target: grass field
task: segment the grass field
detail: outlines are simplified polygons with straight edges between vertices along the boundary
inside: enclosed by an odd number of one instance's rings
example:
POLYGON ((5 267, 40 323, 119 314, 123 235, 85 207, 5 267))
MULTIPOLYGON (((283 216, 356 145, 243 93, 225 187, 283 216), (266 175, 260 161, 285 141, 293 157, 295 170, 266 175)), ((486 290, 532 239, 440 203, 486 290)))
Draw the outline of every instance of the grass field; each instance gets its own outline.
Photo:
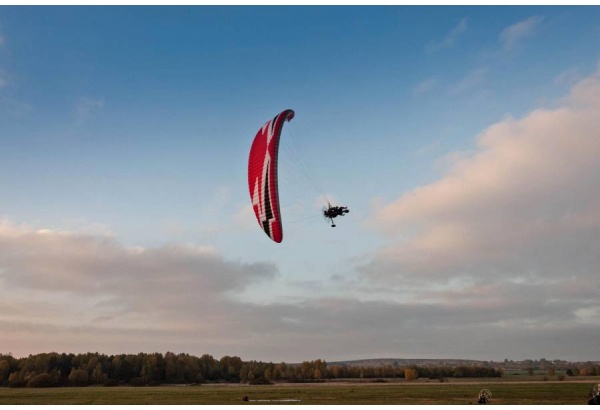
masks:
POLYGON ((15 404, 41 405, 50 404, 147 404, 249 404, 413 404, 453 404, 457 405, 476 404, 478 392, 485 387, 493 392, 491 404, 587 404, 587 395, 594 383, 562 382, 477 382, 464 383, 332 383, 259 386, 239 385, 168 386, 150 387, 94 387, 72 388, 0 388, 0 405, 15 404), (242 402, 242 396, 248 396, 250 401, 242 402))

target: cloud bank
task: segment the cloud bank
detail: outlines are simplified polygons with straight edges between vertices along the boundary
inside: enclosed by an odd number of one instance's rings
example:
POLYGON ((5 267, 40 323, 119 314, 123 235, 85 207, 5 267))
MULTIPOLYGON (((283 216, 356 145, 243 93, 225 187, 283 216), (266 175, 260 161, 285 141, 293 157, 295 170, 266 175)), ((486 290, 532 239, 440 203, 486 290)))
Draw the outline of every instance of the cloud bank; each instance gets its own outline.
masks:
POLYGON ((521 119, 507 118, 491 126, 478 136, 476 152, 459 155, 442 178, 405 194, 396 200, 377 208, 369 224, 388 237, 392 243, 359 269, 369 281, 387 283, 398 290, 399 299, 464 307, 475 311, 492 308, 498 315, 488 312, 487 318, 498 326, 514 329, 525 327, 565 333, 572 325, 594 326, 600 318, 600 301, 596 285, 600 263, 600 94, 600 71, 575 84, 568 96, 551 109, 537 109, 521 119))
MULTIPOLYGON (((229 312, 231 295, 254 283, 273 278, 277 275, 277 268, 271 263, 245 263, 228 261, 213 248, 187 245, 169 245, 153 248, 127 248, 111 237, 45 230, 34 230, 25 226, 16 226, 5 221, 0 224, 0 323, 2 328, 12 330, 0 334, 0 345, 22 348, 24 344, 38 340, 38 350, 46 351, 52 344, 52 340, 63 340, 63 346, 69 346, 85 338, 89 350, 95 344, 104 345, 107 339, 118 339, 120 335, 129 335, 121 342, 127 347, 126 339, 133 337, 131 348, 137 343, 147 344, 147 334, 160 334, 168 339, 183 335, 196 334, 208 339, 216 333, 225 334, 214 329, 230 326, 236 315, 229 312), (41 333, 50 344, 43 348, 38 338, 41 333)), ((55 345, 55 349, 69 349, 55 345)))

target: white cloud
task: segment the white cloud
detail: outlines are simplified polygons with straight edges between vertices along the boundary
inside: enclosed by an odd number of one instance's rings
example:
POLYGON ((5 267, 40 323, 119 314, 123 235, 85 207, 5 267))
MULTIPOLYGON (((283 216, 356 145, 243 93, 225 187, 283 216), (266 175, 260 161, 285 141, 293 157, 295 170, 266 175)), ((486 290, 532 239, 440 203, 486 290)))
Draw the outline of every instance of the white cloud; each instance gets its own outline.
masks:
POLYGON ((540 24, 543 18, 539 16, 533 16, 529 18, 518 22, 505 28, 499 35, 499 40, 504 50, 511 50, 523 39, 530 36, 540 24))
POLYGON ((486 129, 477 139, 477 151, 457 158, 447 173, 439 180, 402 195, 399 199, 377 208, 370 225, 386 234, 392 243, 361 268, 361 272, 372 281, 388 283, 390 287, 405 289, 404 297, 438 303, 447 297, 464 301, 464 292, 472 294, 470 303, 474 306, 495 300, 507 309, 510 304, 529 298, 543 304, 568 302, 581 307, 596 309, 599 301, 588 288, 597 279, 597 268, 600 264, 600 139, 600 71, 574 85, 569 96, 561 100, 557 108, 535 110, 520 120, 508 118, 486 129), (451 281, 462 280, 462 296, 451 290, 451 281))
POLYGON ((426 47, 426 52, 429 53, 435 52, 443 49, 453 47, 460 35, 466 31, 467 27, 467 22, 466 18, 462 18, 456 26, 452 28, 450 32, 440 41, 431 41, 426 47))

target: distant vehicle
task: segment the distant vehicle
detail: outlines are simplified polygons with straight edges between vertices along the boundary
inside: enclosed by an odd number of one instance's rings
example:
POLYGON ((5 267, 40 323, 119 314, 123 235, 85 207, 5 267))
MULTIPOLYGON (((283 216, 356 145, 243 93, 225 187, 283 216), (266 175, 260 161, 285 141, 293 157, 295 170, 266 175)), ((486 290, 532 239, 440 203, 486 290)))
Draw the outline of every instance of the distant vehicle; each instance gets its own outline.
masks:
POLYGON ((492 395, 491 391, 487 389, 483 389, 479 392, 478 399, 478 404, 488 404, 492 395))
POLYGON ((591 396, 589 400, 588 401, 588 405, 600 405, 600 384, 598 384, 593 387, 591 392, 590 395, 591 396))

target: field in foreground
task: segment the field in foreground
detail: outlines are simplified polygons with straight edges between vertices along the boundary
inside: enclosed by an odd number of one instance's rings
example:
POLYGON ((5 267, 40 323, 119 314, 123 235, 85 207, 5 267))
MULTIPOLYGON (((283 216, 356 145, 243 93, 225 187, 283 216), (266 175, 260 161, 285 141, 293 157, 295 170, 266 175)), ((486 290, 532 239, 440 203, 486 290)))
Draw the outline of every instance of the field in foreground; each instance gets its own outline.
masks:
POLYGON ((285 404, 453 404, 457 405, 476 404, 478 392, 484 388, 491 390, 493 395, 491 404, 586 404, 592 383, 560 382, 520 382, 500 383, 455 383, 426 384, 414 383, 357 383, 290 384, 266 386, 226 385, 131 387, 36 388, 0 388, 0 405, 17 404, 43 405, 48 404, 164 404, 285 404), (242 396, 248 396, 249 402, 242 402, 242 396))

